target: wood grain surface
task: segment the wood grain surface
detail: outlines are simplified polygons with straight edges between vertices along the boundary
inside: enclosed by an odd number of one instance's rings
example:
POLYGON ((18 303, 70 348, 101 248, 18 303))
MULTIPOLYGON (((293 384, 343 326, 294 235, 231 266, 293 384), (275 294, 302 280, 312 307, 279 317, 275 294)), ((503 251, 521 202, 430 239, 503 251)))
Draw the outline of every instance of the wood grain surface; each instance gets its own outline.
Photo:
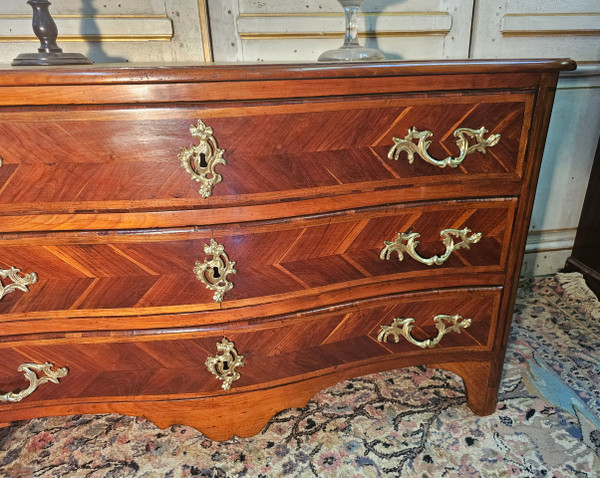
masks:
POLYGON ((464 379, 469 405, 476 414, 494 413, 531 209, 559 71, 576 68, 570 59, 502 61, 390 62, 341 65, 218 65, 0 69, 0 271, 13 267, 38 274, 37 282, 0 298, 0 393, 26 388, 19 364, 51 362, 70 371, 58 384, 46 383, 18 403, 0 403, 0 422, 73 413, 121 413, 145 416, 162 427, 177 423, 194 426, 214 440, 256 434, 275 413, 290 406, 303 406, 318 390, 345 378, 410 365, 438 366, 456 372, 464 379), (412 165, 403 151, 396 161, 387 157, 395 138, 404 138, 410 127, 433 132, 427 152, 439 159, 459 154, 453 130, 483 127, 502 138, 485 153, 471 153, 458 168, 439 168, 416 157, 412 165), (207 199, 199 197, 199 186, 181 166, 177 154, 195 142, 188 129, 200 119, 210 126, 227 162, 216 169, 224 177, 207 199), (462 334, 448 333, 436 348, 422 349, 401 338, 399 343, 377 341, 379 331, 396 317, 415 318, 414 336, 420 341, 438 334, 431 319, 438 314, 460 314, 473 322, 462 334), (407 255, 379 257, 385 241, 394 241, 398 233, 420 233, 415 251, 424 258, 445 253, 440 231, 465 228, 482 235, 481 241, 454 251, 443 265, 428 266, 407 255), (194 265, 208 259, 203 247, 213 239, 223 245, 237 272, 227 277, 235 285, 219 303, 194 274, 194 265), (203 365, 223 337, 232 341, 246 363, 229 391, 203 365))
MULTIPOLYGON (((237 323, 225 328, 209 327, 186 333, 147 334, 139 336, 100 336, 27 341, 0 345, 0 351, 6 359, 0 366, 0 389, 9 390, 23 388, 25 380, 17 371, 18 365, 27 361, 42 362, 49 361, 57 366, 68 367, 70 373, 57 384, 44 384, 22 407, 40 405, 53 407, 67 403, 93 403, 118 400, 137 401, 159 397, 172 398, 174 390, 183 397, 212 397, 222 394, 221 384, 203 364, 207 358, 216 354, 216 343, 224 337, 234 342, 239 353, 243 355, 244 366, 239 368, 241 377, 231 388, 237 393, 262 387, 278 386, 321 375, 359 363, 377 368, 378 362, 391 356, 418 363, 431 354, 429 349, 421 349, 401 338, 397 344, 391 339, 384 343, 376 340, 382 325, 390 325, 394 318, 415 317, 414 337, 420 340, 436 337, 437 333, 432 319, 437 314, 460 315, 473 321, 463 332, 446 334, 435 351, 440 353, 485 352, 491 349, 501 290, 497 288, 479 288, 400 295, 362 302, 334 311, 314 311, 306 317, 276 318, 241 325, 237 323)), ((0 418, 15 409, 21 409, 21 404, 0 405, 0 418)))
POLYGON ((176 109, 165 107, 119 109, 93 108, 46 109, 5 112, 0 119, 0 135, 12 140, 0 146, 4 163, 0 171, 0 203, 7 206, 2 210, 28 214, 47 211, 89 211, 141 209, 196 208, 246 204, 348 194, 382 188, 399 189, 414 185, 427 186, 427 194, 434 199, 448 182, 467 184, 465 195, 477 196, 487 193, 485 180, 514 181, 520 180, 533 97, 522 93, 486 96, 456 96, 433 98, 398 98, 258 106, 239 105, 216 108, 204 105, 176 109), (461 127, 477 129, 483 126, 492 134, 501 134, 501 140, 484 154, 474 151, 458 168, 439 168, 418 158, 411 165, 405 152, 398 161, 387 159, 394 137, 405 138, 410 127, 433 132, 429 154, 440 159, 459 154, 453 131, 461 127), (178 153, 196 142, 188 130, 199 118, 210 126, 228 164, 216 167, 224 180, 213 188, 211 198, 201 198, 198 185, 180 165, 178 153))
POLYGON ((0 321, 12 321, 12 314, 45 311, 73 311, 80 314, 89 309, 133 309, 142 308, 151 313, 162 307, 188 305, 187 311, 196 311, 195 304, 217 308, 212 291, 199 281, 193 271, 195 264, 212 258, 205 255, 204 248, 213 239, 223 246, 238 273, 227 277, 235 286, 225 296, 224 302, 236 307, 236 301, 254 302, 276 296, 301 294, 308 298, 319 293, 319 288, 343 283, 356 286, 417 275, 433 268, 464 275, 480 272, 502 271, 509 253, 509 241, 516 200, 497 199, 454 203, 388 206, 350 213, 322 215, 306 219, 300 218, 272 223, 246 223, 219 228, 182 231, 120 231, 110 234, 84 233, 63 233, 29 236, 15 235, 0 242, 0 268, 18 267, 23 273, 36 272, 39 281, 29 287, 29 292, 16 291, 6 295, 0 303, 0 321), (398 232, 415 232, 421 235, 416 250, 423 258, 443 255, 446 250, 439 233, 447 228, 456 229, 468 228, 474 233, 482 233, 482 239, 468 249, 458 249, 440 266, 428 266, 406 255, 401 262, 396 252, 388 260, 382 260, 380 256, 385 241, 395 241, 398 232))

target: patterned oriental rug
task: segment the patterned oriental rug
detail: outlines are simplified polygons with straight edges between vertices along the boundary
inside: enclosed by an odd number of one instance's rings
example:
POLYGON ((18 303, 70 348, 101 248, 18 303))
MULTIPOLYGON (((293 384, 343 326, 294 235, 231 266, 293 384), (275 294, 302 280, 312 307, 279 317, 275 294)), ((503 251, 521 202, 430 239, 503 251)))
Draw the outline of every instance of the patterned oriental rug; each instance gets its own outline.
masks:
POLYGON ((600 303, 586 287, 579 274, 560 274, 521 282, 497 412, 490 417, 477 417, 467 408, 461 379, 449 372, 415 367, 345 381, 316 395, 305 409, 290 409, 275 416, 264 430, 254 437, 213 443, 191 427, 177 426, 162 430, 143 419, 113 415, 60 417, 31 420, 0 430, 0 477, 180 477, 197 476, 220 477, 508 477, 600 477, 600 303))

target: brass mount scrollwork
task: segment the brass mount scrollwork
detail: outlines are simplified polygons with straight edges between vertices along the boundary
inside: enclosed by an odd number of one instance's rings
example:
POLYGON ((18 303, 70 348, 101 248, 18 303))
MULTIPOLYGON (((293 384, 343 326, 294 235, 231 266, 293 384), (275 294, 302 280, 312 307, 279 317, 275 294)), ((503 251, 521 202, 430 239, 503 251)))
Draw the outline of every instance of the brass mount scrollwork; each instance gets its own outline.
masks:
POLYGON ((36 273, 29 273, 19 276, 20 270, 12 266, 10 269, 4 270, 0 270, 0 279, 9 279, 13 282, 5 286, 1 281, 0 284, 0 301, 6 294, 19 290, 26 292, 30 290, 26 287, 37 282, 38 278, 36 273))
POLYGON ((223 381, 222 386, 223 390, 229 390, 233 382, 239 379, 241 375, 235 368, 244 366, 243 355, 239 355, 235 348, 235 344, 224 337, 221 342, 216 343, 217 351, 217 355, 208 357, 205 364, 210 373, 215 375, 217 379, 223 381))
POLYGON ((472 232, 468 227, 461 230, 453 229, 445 229, 441 231, 442 241, 446 248, 445 254, 438 256, 436 255, 430 258, 424 258, 420 256, 416 249, 419 244, 418 238, 420 237, 420 233, 398 233, 397 238, 393 241, 384 241, 384 246, 380 253, 381 260, 389 260, 393 251, 398 252, 398 261, 404 260, 404 253, 406 253, 414 259, 429 266, 434 265, 441 265, 449 258, 453 251, 461 248, 470 249, 470 245, 479 242, 482 236, 482 233, 474 233, 470 236, 467 235, 472 232), (460 237, 461 241, 455 244, 452 236, 460 237))
POLYGON ((470 326, 473 320, 469 319, 465 319, 459 314, 453 316, 447 315, 436 315, 433 320, 438 331, 437 337, 427 339, 422 341, 414 338, 412 335, 415 320, 412 318, 395 318, 390 326, 381 325, 381 330, 377 338, 378 342, 387 342, 390 335, 394 338, 395 343, 398 343, 400 335, 404 337, 408 342, 421 348, 432 348, 438 345, 442 339, 447 333, 454 332, 460 334, 462 330, 470 326))
POLYGON ((211 196, 213 187, 222 181, 222 176, 216 172, 216 166, 220 164, 226 165, 226 161, 223 157, 225 150, 218 148, 217 142, 213 135, 213 129, 205 124, 199 119, 196 127, 191 125, 190 130, 192 137, 198 140, 198 145, 192 145, 188 148, 182 148, 178 156, 181 162, 182 167, 190 174, 195 181, 201 183, 201 187, 199 192, 203 198, 207 198, 211 196))
POLYGON ((491 134, 486 138, 482 137, 489 131, 483 127, 478 129, 460 128, 456 129, 453 134, 460 152, 458 157, 448 157, 442 160, 438 160, 429 155, 428 149, 432 142, 427 139, 434 134, 429 130, 419 131, 412 127, 408 131, 408 135, 403 139, 393 137, 394 144, 389 151, 388 158, 398 160, 401 152, 406 150, 410 164, 414 163, 414 153, 418 154, 424 161, 441 168, 449 167, 454 168, 458 166, 463 162, 467 155, 477 151, 485 154, 488 148, 497 144, 500 140, 500 134, 491 134), (469 138, 475 139, 477 143, 469 146, 469 138), (413 140, 419 140, 416 145, 413 140))
POLYGON ((10 392, 0 395, 0 402, 5 402, 14 403, 19 402, 31 394, 41 385, 48 382, 59 384, 59 378, 65 377, 69 372, 67 368, 63 367, 53 370, 54 365, 48 362, 43 364, 31 363, 25 363, 18 366, 18 372, 24 372, 25 378, 30 382, 27 388, 18 392, 10 392), (40 378, 37 374, 43 374, 40 378))
POLYGON ((214 302, 221 302, 225 294, 234 287, 234 284, 227 280, 228 275, 237 273, 234 267, 236 262, 230 260, 224 249, 224 246, 211 239, 210 243, 204 245, 204 251, 207 256, 213 257, 202 262, 196 262, 195 266, 193 270, 199 280, 209 289, 215 291, 213 298, 214 302))

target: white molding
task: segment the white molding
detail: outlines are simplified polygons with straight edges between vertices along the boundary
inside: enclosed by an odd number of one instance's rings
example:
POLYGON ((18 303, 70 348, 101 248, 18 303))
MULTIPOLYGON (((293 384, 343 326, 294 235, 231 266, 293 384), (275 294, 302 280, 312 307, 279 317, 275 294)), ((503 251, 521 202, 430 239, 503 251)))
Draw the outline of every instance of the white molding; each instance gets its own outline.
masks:
MULTIPOLYGON (((237 30, 242 38, 250 36, 256 39, 262 36, 269 37, 279 34, 285 34, 291 37, 296 33, 300 37, 310 34, 323 37, 323 32, 332 32, 341 36, 345 30, 345 21, 343 15, 321 14, 316 13, 303 15, 295 14, 261 15, 257 14, 249 15, 240 15, 237 19, 237 30)), ((359 14, 358 21, 358 27, 360 32, 376 36, 384 34, 388 36, 395 34, 436 35, 446 35, 452 30, 452 16, 445 12, 429 12, 431 13, 409 14, 388 13, 372 14, 359 14)))
POLYGON ((533 36, 556 35, 600 35, 600 14, 595 13, 559 14, 507 14, 502 18, 500 28, 503 36, 533 36))
MULTIPOLYGON (((92 39, 98 39, 104 41, 116 41, 157 40, 171 41, 174 33, 171 20, 167 16, 150 15, 146 16, 102 16, 98 17, 80 16, 54 16, 59 32, 59 41, 88 41, 92 39)), ((0 17, 0 42, 25 41, 38 41, 32 30, 31 19, 20 15, 11 16, 7 15, 0 17)))
POLYGON ((530 231, 527 238, 525 253, 530 253, 544 251, 571 250, 573 246, 576 233, 576 228, 569 228, 567 229, 535 231, 530 231))
POLYGON ((578 63, 576 71, 561 72, 556 90, 583 89, 600 88, 600 62, 587 62, 585 63, 578 63))
POLYGON ((596 62, 579 62, 576 70, 570 71, 561 72, 560 78, 572 78, 585 77, 600 76, 600 61, 596 62))
POLYGON ((528 235, 523 263, 521 270, 521 277, 530 277, 551 274, 558 272, 564 267, 566 259, 571 255, 571 251, 574 243, 576 232, 575 228, 535 231, 530 231, 528 235))

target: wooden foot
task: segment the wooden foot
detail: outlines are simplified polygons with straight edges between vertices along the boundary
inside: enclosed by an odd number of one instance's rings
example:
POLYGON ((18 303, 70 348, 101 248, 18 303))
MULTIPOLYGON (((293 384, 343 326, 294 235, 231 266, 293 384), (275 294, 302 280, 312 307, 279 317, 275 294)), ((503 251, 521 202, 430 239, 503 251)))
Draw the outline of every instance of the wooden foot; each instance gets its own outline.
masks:
POLYGON ((462 378, 465 385, 468 407, 476 414, 482 416, 493 414, 496 410, 497 398, 501 377, 502 368, 493 362, 459 362, 455 363, 436 364, 435 366, 451 371, 457 374, 462 378))

